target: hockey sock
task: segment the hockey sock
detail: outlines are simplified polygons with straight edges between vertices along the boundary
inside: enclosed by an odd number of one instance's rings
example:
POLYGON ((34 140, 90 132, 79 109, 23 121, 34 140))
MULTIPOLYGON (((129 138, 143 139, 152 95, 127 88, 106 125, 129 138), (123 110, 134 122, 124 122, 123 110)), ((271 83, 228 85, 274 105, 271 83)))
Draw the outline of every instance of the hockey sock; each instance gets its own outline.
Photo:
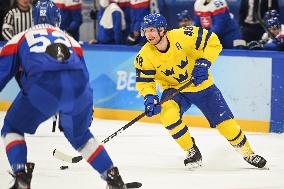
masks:
POLYGON ((193 142, 190 134, 186 125, 182 120, 180 116, 180 110, 178 105, 175 101, 171 100, 169 101, 164 103, 162 108, 161 117, 162 122, 166 129, 168 129, 168 130, 171 135, 183 150, 186 151, 193 147, 193 142))
POLYGON ((27 162, 27 148, 24 136, 16 133, 8 133, 3 137, 5 146, 6 146, 6 153, 11 167, 14 173, 20 172, 25 170, 25 166, 27 162))
POLYGON ((90 165, 101 174, 112 167, 113 165, 113 163, 110 157, 105 149, 103 145, 99 145, 95 139, 93 138, 91 138, 86 144, 80 151, 80 152, 90 165))
POLYGON ((247 157, 253 153, 253 152, 249 143, 245 135, 238 125, 235 120, 231 119, 229 119, 217 125, 217 128, 219 131, 229 142, 243 157, 247 157))

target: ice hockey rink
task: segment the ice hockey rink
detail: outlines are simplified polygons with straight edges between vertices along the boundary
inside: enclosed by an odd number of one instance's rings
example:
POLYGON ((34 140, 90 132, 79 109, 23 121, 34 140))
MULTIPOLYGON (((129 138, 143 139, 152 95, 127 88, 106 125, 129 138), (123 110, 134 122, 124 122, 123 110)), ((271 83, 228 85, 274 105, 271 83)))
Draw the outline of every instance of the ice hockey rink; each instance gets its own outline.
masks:
MULTIPOLYGON (((264 156, 268 161, 270 170, 262 170, 254 168, 244 161, 241 157, 217 131, 213 129, 204 129, 194 127, 190 129, 203 156, 203 167, 193 170, 189 170, 183 165, 183 161, 186 154, 182 151, 168 134, 161 124, 148 124, 139 122, 133 125, 118 136, 109 141, 105 146, 114 161, 115 165, 119 167, 122 176, 125 182, 138 181, 144 185, 140 188, 147 189, 181 189, 185 188, 192 189, 284 189, 284 134, 264 133, 251 133, 247 132, 247 137, 257 153, 264 156)), ((50 120, 43 123, 35 135, 26 137, 28 148, 28 160, 36 163, 32 181, 32 189, 60 189, 64 188, 73 189, 105 189, 105 183, 93 169, 84 161, 74 164, 66 163, 56 159, 52 156, 52 152, 55 148, 63 152, 73 155, 78 155, 71 147, 61 132, 51 133, 52 121, 50 120), (70 167, 65 170, 59 170, 62 165, 67 165, 70 167)), ((95 119, 91 127, 92 133, 101 141, 127 123, 126 121, 100 120, 95 119)), ((8 174, 9 168, 2 140, 0 146, 0 189, 7 189, 13 178, 8 174)), ((2 126, 4 112, 0 112, 1 124, 2 126)))

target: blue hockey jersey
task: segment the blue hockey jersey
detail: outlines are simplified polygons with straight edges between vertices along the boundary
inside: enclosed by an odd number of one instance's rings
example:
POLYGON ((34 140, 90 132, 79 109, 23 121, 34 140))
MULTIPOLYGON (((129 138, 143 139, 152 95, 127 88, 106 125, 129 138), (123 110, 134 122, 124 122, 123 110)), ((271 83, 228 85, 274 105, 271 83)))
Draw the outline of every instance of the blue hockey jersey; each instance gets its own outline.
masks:
POLYGON ((233 48, 233 40, 241 38, 239 29, 236 23, 232 18, 230 14, 229 9, 225 0, 212 0, 208 3, 206 3, 206 0, 196 0, 194 5, 195 17, 194 16, 195 25, 209 30, 210 31, 216 33, 220 40, 224 48, 233 48))
POLYGON ((274 38, 270 40, 265 44, 264 43, 263 49, 267 50, 282 51, 284 50, 284 34, 280 34, 274 38))
POLYGON ((103 11, 103 7, 102 10, 102 15, 99 19, 98 29, 96 38, 97 36, 98 43, 107 44, 121 44, 125 42, 126 36, 125 29, 126 31, 126 24, 124 14, 120 7, 115 3, 110 3, 103 11))
POLYGON ((0 56, 0 92, 14 75, 15 75, 20 68, 23 72, 21 79, 22 84, 25 89, 25 82, 28 77, 36 73, 49 71, 72 70, 82 70, 88 78, 88 73, 83 57, 83 51, 79 43, 70 36, 58 28, 45 24, 37 25, 25 31, 20 33, 15 36, 2 48, 0 56), (70 57, 62 63, 58 61, 45 52, 48 45, 52 44, 54 43, 62 43, 68 47, 70 53, 70 57))
POLYGON ((82 4, 81 0, 52 0, 60 10, 61 18, 61 23, 60 28, 65 31, 67 31, 73 37, 78 41, 79 39, 79 32, 80 26, 82 23, 82 12, 81 8, 82 4))
POLYGON ((150 0, 130 0, 131 10, 131 31, 134 32, 140 32, 141 23, 143 20, 144 16, 145 16, 150 13, 150 0))
POLYGON ((121 8, 123 12, 125 17, 126 26, 126 30, 125 32, 127 37, 129 33, 130 35, 131 29, 131 7, 130 0, 113 0, 113 2, 117 3, 120 8, 121 8))

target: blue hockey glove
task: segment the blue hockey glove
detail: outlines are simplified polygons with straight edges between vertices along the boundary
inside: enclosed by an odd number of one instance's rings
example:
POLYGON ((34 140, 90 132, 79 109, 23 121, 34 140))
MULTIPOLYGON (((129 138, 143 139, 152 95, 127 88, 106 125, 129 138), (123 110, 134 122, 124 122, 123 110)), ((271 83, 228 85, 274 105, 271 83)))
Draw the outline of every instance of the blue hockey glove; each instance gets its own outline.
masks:
POLYGON ((211 62, 205 59, 201 58, 201 59, 196 60, 195 65, 192 72, 192 76, 193 84, 194 82, 195 86, 197 86, 203 82, 204 81, 208 79, 208 69, 210 68, 211 64, 211 62))
POLYGON ((278 37, 273 39, 273 43, 274 43, 279 46, 283 46, 284 44, 284 37, 278 37))
POLYGON ((145 112, 147 117, 153 117, 151 116, 156 115, 160 113, 161 111, 161 105, 159 103, 159 97, 156 95, 149 94, 144 97, 145 112))

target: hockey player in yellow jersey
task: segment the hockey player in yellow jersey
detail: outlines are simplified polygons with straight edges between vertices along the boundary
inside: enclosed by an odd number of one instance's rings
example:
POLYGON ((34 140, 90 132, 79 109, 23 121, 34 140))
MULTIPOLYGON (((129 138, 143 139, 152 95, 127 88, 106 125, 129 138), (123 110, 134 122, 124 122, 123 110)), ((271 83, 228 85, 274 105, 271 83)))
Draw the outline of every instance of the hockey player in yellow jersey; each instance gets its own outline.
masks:
POLYGON ((222 46, 216 34, 205 29, 192 26, 167 31, 167 23, 165 18, 160 14, 150 14, 145 16, 141 26, 141 32, 146 36, 147 42, 138 53, 134 61, 136 69, 136 86, 140 94, 144 96, 145 113, 149 117, 160 113, 162 123, 169 132, 173 138, 183 150, 187 152, 187 156, 184 161, 185 166, 192 168, 197 167, 202 165, 202 156, 194 140, 191 136, 187 126, 183 120, 183 113, 189 109, 192 104, 196 105, 203 113, 209 122, 212 128, 216 128, 241 155, 249 164, 262 169, 266 164, 266 160, 262 157, 254 153, 243 131, 241 130, 220 91, 214 83, 209 68, 215 61, 222 50, 222 46), (160 84, 163 90, 161 99, 163 99, 191 80, 193 84, 183 90, 171 99, 160 105, 158 96, 156 92, 156 83, 160 84))

